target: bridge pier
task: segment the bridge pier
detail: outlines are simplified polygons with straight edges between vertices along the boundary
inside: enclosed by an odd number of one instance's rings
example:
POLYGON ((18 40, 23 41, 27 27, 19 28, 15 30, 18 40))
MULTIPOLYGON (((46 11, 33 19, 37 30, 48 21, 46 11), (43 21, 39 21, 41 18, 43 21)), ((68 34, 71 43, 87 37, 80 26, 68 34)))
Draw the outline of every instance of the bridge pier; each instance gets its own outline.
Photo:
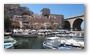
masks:
POLYGON ((72 27, 70 31, 73 31, 73 29, 72 27))

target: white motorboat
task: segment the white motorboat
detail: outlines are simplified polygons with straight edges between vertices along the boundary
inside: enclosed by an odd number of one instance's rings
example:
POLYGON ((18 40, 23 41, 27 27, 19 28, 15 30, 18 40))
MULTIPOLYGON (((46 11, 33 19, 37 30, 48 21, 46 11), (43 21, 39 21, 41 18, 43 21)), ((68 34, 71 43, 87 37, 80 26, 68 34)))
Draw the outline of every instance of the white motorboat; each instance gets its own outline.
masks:
POLYGON ((45 32, 38 32, 38 35, 45 35, 45 32))
POLYGON ((65 32, 61 33, 63 32, 59 32, 55 34, 60 37, 72 36, 76 36, 76 34, 74 33, 69 32, 65 32))
POLYGON ((4 48, 7 49, 14 47, 15 44, 16 46, 17 41, 12 38, 12 37, 8 35, 4 35, 4 48))
POLYGON ((44 43, 43 41, 43 45, 46 49, 47 48, 55 49, 59 47, 61 43, 60 42, 60 38, 58 37, 46 37, 44 43))
POLYGON ((33 34, 28 32, 23 32, 21 33, 16 33, 12 34, 14 38, 15 37, 33 37, 31 38, 35 37, 39 37, 38 36, 37 34, 33 34))
POLYGON ((84 47, 84 42, 83 41, 79 41, 72 39, 68 39, 70 40, 66 40, 65 43, 67 45, 77 46, 80 47, 84 47))
POLYGON ((13 33, 11 32, 4 32, 4 35, 11 35, 13 33))
POLYGON ((52 34, 57 34, 61 32, 59 32, 52 32, 52 34))

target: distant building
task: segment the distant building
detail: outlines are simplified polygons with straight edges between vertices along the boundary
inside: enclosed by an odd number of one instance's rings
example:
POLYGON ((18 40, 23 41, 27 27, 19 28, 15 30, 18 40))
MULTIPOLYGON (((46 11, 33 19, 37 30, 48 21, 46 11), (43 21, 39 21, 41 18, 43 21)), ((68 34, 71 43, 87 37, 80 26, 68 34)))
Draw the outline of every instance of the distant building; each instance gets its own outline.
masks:
POLYGON ((64 17, 63 15, 55 14, 50 14, 50 10, 47 8, 43 8, 41 11, 41 15, 35 14, 31 15, 33 16, 28 15, 18 16, 19 15, 14 15, 13 20, 14 21, 15 21, 19 20, 20 26, 21 27, 25 28, 38 29, 42 29, 40 28, 44 29, 45 28, 50 29, 55 28, 53 29, 58 28, 62 28, 63 27, 64 17), (21 24, 21 22, 22 22, 22 23, 21 24))
POLYGON ((44 16, 46 16, 48 18, 50 14, 50 10, 47 8, 43 8, 41 11, 41 15, 44 16))

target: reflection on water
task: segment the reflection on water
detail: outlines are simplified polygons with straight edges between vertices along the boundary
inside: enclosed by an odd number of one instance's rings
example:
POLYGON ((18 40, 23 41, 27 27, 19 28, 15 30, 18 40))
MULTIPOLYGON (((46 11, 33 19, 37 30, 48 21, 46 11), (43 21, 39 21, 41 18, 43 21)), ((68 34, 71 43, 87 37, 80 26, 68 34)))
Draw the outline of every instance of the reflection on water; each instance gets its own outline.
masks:
POLYGON ((31 38, 27 38, 18 37, 14 38, 17 40, 17 44, 19 45, 15 46, 15 49, 44 49, 43 46, 44 37, 31 38))

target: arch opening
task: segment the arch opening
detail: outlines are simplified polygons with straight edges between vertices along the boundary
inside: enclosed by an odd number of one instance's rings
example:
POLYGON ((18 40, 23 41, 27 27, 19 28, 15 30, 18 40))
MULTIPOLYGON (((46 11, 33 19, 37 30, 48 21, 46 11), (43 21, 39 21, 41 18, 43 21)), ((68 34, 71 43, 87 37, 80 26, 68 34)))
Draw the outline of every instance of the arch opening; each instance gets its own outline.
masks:
POLYGON ((83 21, 83 20, 79 18, 80 19, 76 19, 73 24, 73 30, 76 31, 81 31, 81 25, 83 21))
POLYGON ((70 22, 68 21, 64 21, 64 29, 70 30, 70 22))
POLYGON ((81 30, 84 30, 84 21, 82 21, 81 26, 81 30))

